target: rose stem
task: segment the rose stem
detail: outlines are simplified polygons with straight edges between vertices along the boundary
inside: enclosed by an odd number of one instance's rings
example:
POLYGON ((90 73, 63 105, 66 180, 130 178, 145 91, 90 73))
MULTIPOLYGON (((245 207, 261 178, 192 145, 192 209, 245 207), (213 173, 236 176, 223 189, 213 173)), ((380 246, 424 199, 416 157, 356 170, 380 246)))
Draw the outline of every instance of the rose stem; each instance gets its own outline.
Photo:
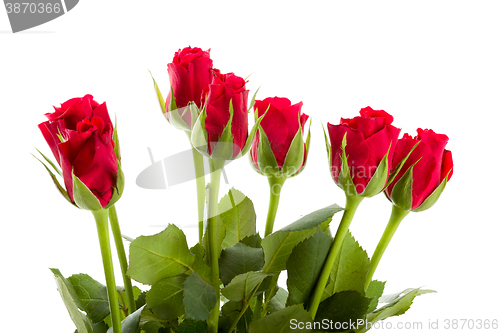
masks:
POLYGON ((116 210, 114 205, 109 208, 109 218, 111 227, 118 256, 123 280, 125 289, 126 302, 125 302, 128 309, 128 314, 131 314, 136 311, 136 307, 134 298, 133 289, 130 277, 127 275, 128 265, 127 259, 124 247, 120 228, 116 210))
POLYGON ((367 274, 365 285, 365 291, 367 290, 376 269, 388 245, 396 231, 400 223, 409 212, 405 210, 399 208, 393 205, 391 215, 387 225, 383 234, 371 259, 371 263, 370 268, 367 274))
POLYGON ((110 307, 113 330, 114 333, 122 333, 121 329, 120 312, 117 294, 117 290, 114 275, 108 227, 108 209, 100 209, 102 210, 92 211, 96 222, 97 229, 101 252, 106 282, 109 303, 110 307))
POLYGON ((356 195, 346 195, 346 204, 344 212, 333 242, 315 288, 309 307, 309 311, 313 319, 314 319, 325 287, 326 285, 335 261, 340 251, 346 234, 347 233, 352 220, 358 206, 363 199, 363 197, 356 195))
POLYGON ((204 215, 205 193, 205 176, 203 156, 192 146, 192 151, 195 170, 196 181, 197 195, 198 215, 199 243, 202 244, 202 240, 204 231, 203 225, 204 215))
MULTIPOLYGON (((286 178, 285 176, 269 176, 268 179, 270 190, 270 196, 265 231, 265 237, 269 235, 273 232, 273 228, 278 208, 281 190, 286 178)), ((259 294, 257 297, 254 313, 253 320, 256 320, 260 318, 262 314, 262 310, 263 294, 259 294)))
POLYGON ((215 291, 216 297, 216 303, 209 320, 209 332, 213 333, 217 333, 218 329, 218 325, 220 302, 220 295, 219 270, 218 257, 219 253, 218 249, 219 245, 219 239, 218 241, 219 232, 216 221, 217 215, 218 198, 221 172, 224 165, 224 160, 210 158, 210 163, 211 175, 208 187, 208 202, 207 206, 208 210, 207 231, 208 235, 208 250, 209 254, 212 278, 212 285, 215 291))
POLYGON ((283 177, 268 176, 268 180, 270 188, 270 196, 268 212, 266 223, 265 232, 265 237, 271 234, 273 230, 274 223, 279 203, 280 195, 282 187, 287 177, 281 176, 283 177))

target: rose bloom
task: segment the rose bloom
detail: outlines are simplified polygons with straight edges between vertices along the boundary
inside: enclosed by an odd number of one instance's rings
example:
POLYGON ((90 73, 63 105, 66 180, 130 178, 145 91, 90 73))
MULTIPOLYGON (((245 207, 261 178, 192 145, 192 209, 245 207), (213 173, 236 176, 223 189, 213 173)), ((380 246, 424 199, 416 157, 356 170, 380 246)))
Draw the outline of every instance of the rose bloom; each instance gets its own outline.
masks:
POLYGON ((347 144, 345 148, 349 170, 358 194, 362 193, 365 189, 380 163, 389 150, 389 171, 400 129, 392 126, 393 117, 383 110, 373 110, 370 106, 360 110, 360 115, 351 119, 342 117, 339 125, 327 124, 331 147, 331 173, 334 180, 338 185, 339 174, 341 170, 342 141, 347 132, 347 144))
POLYGON ((117 158, 114 151, 113 128, 105 103, 100 104, 93 100, 92 95, 86 95, 82 98, 74 98, 65 102, 59 107, 55 107, 55 112, 46 114, 48 121, 41 123, 39 127, 55 158, 62 170, 65 186, 69 196, 73 202, 73 180, 72 173, 82 181, 98 199, 103 208, 108 204, 112 196, 117 180, 117 158))

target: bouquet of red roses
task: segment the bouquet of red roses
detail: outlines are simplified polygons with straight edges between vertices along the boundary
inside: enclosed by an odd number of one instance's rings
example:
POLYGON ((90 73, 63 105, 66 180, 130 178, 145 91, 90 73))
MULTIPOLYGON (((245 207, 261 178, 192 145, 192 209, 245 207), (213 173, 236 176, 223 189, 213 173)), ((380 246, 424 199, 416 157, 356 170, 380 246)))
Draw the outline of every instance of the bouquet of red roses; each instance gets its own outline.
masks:
POLYGON ((125 188, 117 131, 111 120, 105 103, 100 104, 90 95, 68 100, 55 109, 39 127, 55 158, 55 163, 41 153, 43 163, 61 194, 75 207, 91 211, 96 221, 106 280, 105 286, 83 273, 65 278, 59 270, 53 269, 59 291, 79 333, 122 332, 211 332, 366 332, 375 322, 404 313, 417 295, 432 291, 416 288, 383 297, 385 282, 371 280, 385 250, 404 217, 411 212, 419 212, 434 206, 454 172, 451 152, 445 149, 449 137, 427 129, 418 129, 415 137, 405 134, 399 139, 401 130, 393 125, 394 119, 388 112, 365 107, 354 118, 341 118, 339 124, 328 124, 324 132, 330 173, 334 181, 345 193, 346 201, 343 208, 335 204, 310 213, 278 230, 273 229, 282 189, 287 179, 299 175, 306 166, 310 144, 310 117, 302 112, 303 102, 293 103, 287 98, 273 97, 257 100, 255 93, 249 104, 246 80, 232 73, 224 74, 214 67, 209 51, 188 47, 176 52, 168 67, 170 88, 165 101, 158 86, 154 83, 161 109, 169 123, 185 132, 191 145, 196 176, 199 237, 197 245, 189 248, 183 231, 173 224, 156 235, 139 237, 131 241, 127 260, 115 206, 125 188), (248 153, 253 170, 269 179, 270 197, 266 223, 258 223, 252 201, 237 189, 232 189, 218 201, 221 172, 225 164, 248 153), (370 258, 348 230, 357 208, 363 200, 383 192, 392 205, 392 212, 375 251, 370 258), (116 287, 107 225, 111 225, 124 283, 123 287, 116 287), (330 232, 331 219, 337 213, 343 215, 334 233, 330 232), (277 285, 281 271, 287 271, 286 287, 277 285), (255 124, 249 129, 248 114, 253 109, 255 124), (140 290, 131 280, 150 286, 149 290, 140 290), (204 159, 208 159, 210 170, 204 169, 204 159), (210 171, 210 178, 207 184, 204 175, 210 171))

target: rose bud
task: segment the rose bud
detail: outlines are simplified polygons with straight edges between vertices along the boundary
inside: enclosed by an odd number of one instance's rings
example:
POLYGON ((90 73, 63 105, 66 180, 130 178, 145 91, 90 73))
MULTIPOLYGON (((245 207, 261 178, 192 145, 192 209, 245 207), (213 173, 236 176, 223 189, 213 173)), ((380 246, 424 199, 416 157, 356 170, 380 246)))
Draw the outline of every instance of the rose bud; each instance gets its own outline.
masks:
POLYGON ((58 164, 62 168, 62 173, 49 159, 42 155, 64 179, 65 190, 59 183, 50 169, 46 166, 59 190, 68 201, 82 209, 97 210, 111 207, 121 196, 123 189, 123 175, 121 169, 117 134, 111 122, 105 103, 100 104, 93 100, 92 95, 86 95, 82 98, 74 98, 62 104, 60 108, 55 107, 55 112, 46 114, 49 120, 40 124, 39 127, 58 164))
POLYGON ((256 101, 254 105, 254 113, 256 118, 265 115, 260 124, 259 128, 251 146, 250 155, 252 160, 251 164, 258 173, 268 176, 283 176, 288 177, 298 175, 303 169, 305 165, 309 148, 310 136, 310 131, 305 142, 303 136, 305 123, 309 117, 308 115, 301 113, 302 102, 292 105, 289 99, 285 98, 274 97, 256 101))
POLYGON ((201 153, 209 157, 222 160, 230 160, 238 158, 245 154, 250 148, 251 141, 252 141, 262 117, 258 119, 249 136, 248 129, 248 113, 247 104, 249 91, 245 87, 246 81, 232 73, 222 74, 217 70, 213 70, 214 76, 211 83, 202 95, 203 108, 192 131, 191 140, 194 147, 201 153))
POLYGON ((165 103, 158 87, 154 81, 157 94, 163 112, 170 123, 180 129, 190 132, 199 114, 199 110, 201 106, 202 91, 208 88, 213 76, 212 71, 213 62, 210 58, 210 50, 204 51, 199 48, 187 47, 176 52, 172 62, 167 65, 171 88, 169 92, 165 103))
POLYGON ((336 184, 345 191, 347 195, 359 195, 363 197, 371 197, 381 192, 386 185, 391 167, 392 158, 400 129, 392 126, 393 117, 383 110, 373 110, 370 106, 360 110, 360 115, 351 119, 341 119, 341 123, 337 125, 328 124, 328 130, 331 146, 329 145, 325 133, 325 139, 329 153, 331 173, 336 184))
POLYGON ((438 134, 431 130, 417 129, 417 136, 414 138, 406 133, 397 143, 392 161, 392 167, 398 166, 399 171, 394 180, 387 188, 384 192, 394 205, 401 209, 409 211, 422 211, 432 207, 439 197, 453 174, 453 163, 451 151, 446 150, 445 147, 448 141, 448 137, 443 134, 438 134))

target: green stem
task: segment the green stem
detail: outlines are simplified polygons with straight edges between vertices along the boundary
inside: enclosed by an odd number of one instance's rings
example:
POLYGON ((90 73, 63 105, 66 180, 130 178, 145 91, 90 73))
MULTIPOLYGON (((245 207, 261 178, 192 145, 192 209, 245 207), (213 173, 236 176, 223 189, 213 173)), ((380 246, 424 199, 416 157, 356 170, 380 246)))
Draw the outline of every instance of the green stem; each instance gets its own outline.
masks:
MULTIPOLYGON (((269 176, 268 179, 270 190, 270 196, 265 231, 265 237, 269 235, 273 232, 273 228, 279 204, 280 195, 282 187, 287 177, 281 176, 282 177, 269 176)), ((261 319, 262 313, 263 293, 257 296, 253 319, 254 320, 261 319)), ((273 281, 275 285, 277 281, 273 281)), ((275 288, 274 284, 271 288, 275 288)), ((267 301, 266 306, 267 308, 267 301)))
POLYGON ((270 176, 268 178, 270 189, 270 197, 267 217, 265 231, 265 237, 272 233, 276 215, 279 203, 280 195, 282 187, 286 179, 284 176, 280 177, 270 176))
POLYGON ((329 252, 314 291, 309 308, 310 316, 314 319, 323 293, 327 283, 334 264, 342 246, 345 237, 357 208, 363 198, 363 197, 356 195, 346 195, 346 206, 332 245, 329 252))
POLYGON ((120 228, 116 210, 115 205, 109 208, 109 219, 119 260, 120 264, 121 272, 125 289, 125 303, 128 310, 128 314, 131 314, 136 311, 136 307, 131 280, 129 276, 127 275, 128 265, 127 259, 120 228))
POLYGON ((404 218, 409 212, 409 211, 401 209, 393 205, 391 215, 387 225, 383 234, 371 259, 371 265, 366 279, 365 286, 365 291, 370 284, 375 271, 386 249, 397 229, 399 225, 404 218))
POLYGON ((97 211, 92 211, 95 219, 97 228, 103 264, 105 275, 108 297, 110 307, 113 330, 114 333, 122 333, 121 327, 120 312, 117 294, 117 290, 114 275, 108 227, 108 209, 102 209, 97 211))
POLYGON ((202 244, 202 240, 204 231, 203 220, 204 222, 204 215, 205 193, 205 173, 204 166, 203 155, 200 153, 192 146, 192 151, 195 170, 196 181, 197 195, 198 219, 199 243, 202 244))
POLYGON ((211 267, 211 281, 216 294, 216 304, 211 314, 211 318, 209 320, 209 332, 213 333, 217 333, 218 329, 218 325, 220 302, 220 293, 219 270, 218 258, 220 250, 219 233, 217 226, 217 212, 219 189, 221 172, 224 165, 224 160, 211 159, 210 162, 211 176, 210 183, 208 186, 208 202, 207 206, 208 210, 207 233, 209 258, 210 258, 209 262, 211 267))

